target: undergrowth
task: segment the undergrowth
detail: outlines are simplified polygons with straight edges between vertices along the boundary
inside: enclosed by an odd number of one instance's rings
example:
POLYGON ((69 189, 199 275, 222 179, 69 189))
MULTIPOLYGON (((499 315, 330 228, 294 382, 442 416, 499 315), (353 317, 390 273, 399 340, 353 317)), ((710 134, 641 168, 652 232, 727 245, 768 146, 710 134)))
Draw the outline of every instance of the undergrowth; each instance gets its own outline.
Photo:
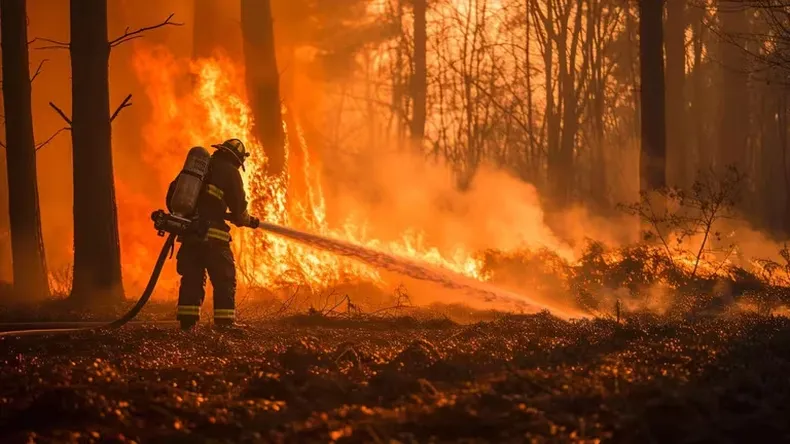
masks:
POLYGON ((643 193, 638 202, 618 206, 622 211, 638 219, 642 227, 641 241, 635 245, 609 246, 590 239, 575 262, 568 262, 550 250, 487 251, 484 255, 485 270, 495 282, 545 295, 550 294, 555 301, 574 304, 596 315, 617 316, 622 311, 685 315, 712 311, 717 312, 735 307, 770 314, 790 304, 790 250, 786 247, 777 252, 783 263, 763 258, 744 258, 737 244, 737 231, 732 226, 744 226, 737 213, 737 202, 746 177, 732 167, 717 175, 712 170, 702 173, 689 190, 667 187, 651 193, 643 193))

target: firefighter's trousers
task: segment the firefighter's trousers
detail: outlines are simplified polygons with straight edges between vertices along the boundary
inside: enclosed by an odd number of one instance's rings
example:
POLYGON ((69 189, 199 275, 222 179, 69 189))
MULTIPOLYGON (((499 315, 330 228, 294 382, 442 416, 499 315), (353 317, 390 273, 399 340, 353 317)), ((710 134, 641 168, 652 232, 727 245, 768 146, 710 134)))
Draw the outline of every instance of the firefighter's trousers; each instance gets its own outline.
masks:
POLYGON ((177 254, 177 271, 181 277, 177 315, 177 319, 188 324, 197 322, 200 315, 200 308, 205 297, 206 272, 213 287, 214 315, 214 324, 232 324, 235 319, 235 302, 236 280, 235 260, 228 241, 213 239, 206 240, 184 240, 177 254))

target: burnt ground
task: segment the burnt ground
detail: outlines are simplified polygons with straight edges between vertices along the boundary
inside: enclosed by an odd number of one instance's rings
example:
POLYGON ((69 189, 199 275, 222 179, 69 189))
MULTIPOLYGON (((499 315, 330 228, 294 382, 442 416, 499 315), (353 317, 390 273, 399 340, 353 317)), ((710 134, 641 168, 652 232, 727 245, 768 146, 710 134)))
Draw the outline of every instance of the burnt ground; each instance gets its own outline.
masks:
POLYGON ((0 442, 101 442, 379 442, 473 441, 512 442, 561 442, 599 439, 610 442, 774 442, 790 440, 790 319, 744 315, 680 321, 634 318, 623 324, 602 320, 567 323, 543 314, 534 316, 505 317, 495 321, 462 326, 446 322, 302 322, 258 324, 239 334, 218 333, 205 326, 189 333, 159 326, 135 326, 112 332, 86 333, 71 337, 0 338, 0 442))

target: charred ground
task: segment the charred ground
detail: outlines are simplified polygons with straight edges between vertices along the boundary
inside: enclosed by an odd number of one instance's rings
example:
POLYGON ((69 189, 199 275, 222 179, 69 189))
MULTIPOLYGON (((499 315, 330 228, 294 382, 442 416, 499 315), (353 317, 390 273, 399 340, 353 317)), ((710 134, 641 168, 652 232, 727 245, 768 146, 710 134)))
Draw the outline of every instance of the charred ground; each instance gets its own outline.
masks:
POLYGON ((790 392, 790 319, 741 314, 672 321, 633 315, 620 324, 604 320, 567 322, 542 314, 533 316, 506 316, 493 321, 461 326, 448 321, 338 321, 319 316, 256 324, 242 334, 220 334, 206 327, 187 333, 160 326, 135 326, 115 332, 87 334, 70 338, 3 338, 0 378, 0 442, 24 442, 34 435, 38 442, 247 442, 259 440, 297 442, 385 442, 392 438, 402 442, 449 441, 483 436, 492 441, 572 441, 596 439, 620 442, 707 442, 748 441, 758 436, 774 441, 790 438, 787 402, 790 392))

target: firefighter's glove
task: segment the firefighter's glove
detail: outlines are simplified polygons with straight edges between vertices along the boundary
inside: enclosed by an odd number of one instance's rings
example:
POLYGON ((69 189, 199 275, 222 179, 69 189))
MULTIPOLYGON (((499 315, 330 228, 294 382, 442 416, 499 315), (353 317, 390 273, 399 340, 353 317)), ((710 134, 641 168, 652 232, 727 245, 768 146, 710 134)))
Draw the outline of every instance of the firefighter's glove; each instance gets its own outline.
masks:
POLYGON ((249 218, 248 227, 249 227, 254 229, 259 227, 260 225, 260 219, 256 217, 250 216, 249 218))

